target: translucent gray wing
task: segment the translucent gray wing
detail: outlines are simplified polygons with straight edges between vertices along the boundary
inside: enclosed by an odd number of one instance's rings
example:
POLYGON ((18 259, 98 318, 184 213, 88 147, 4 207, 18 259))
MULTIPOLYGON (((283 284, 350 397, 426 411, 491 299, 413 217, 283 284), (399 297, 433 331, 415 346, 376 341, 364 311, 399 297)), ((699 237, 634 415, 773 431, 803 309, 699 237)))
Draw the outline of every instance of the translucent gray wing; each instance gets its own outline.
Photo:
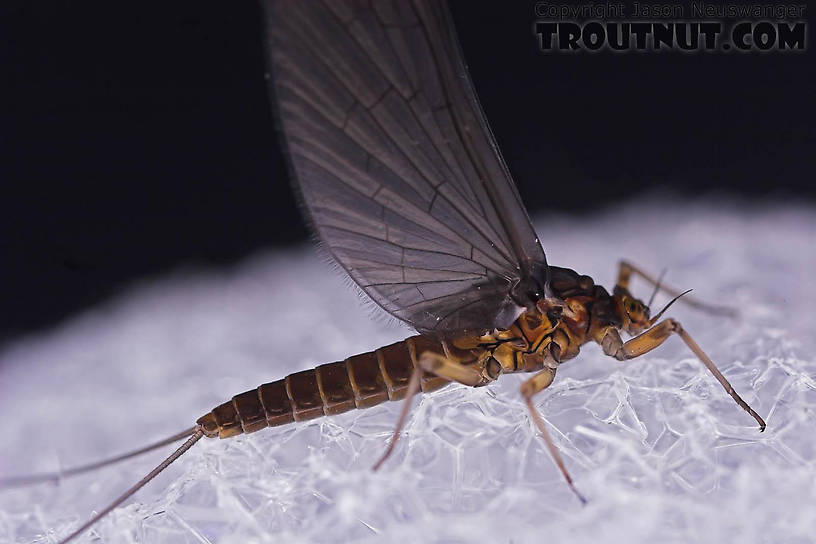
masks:
POLYGON ((447 334, 507 327, 520 312, 519 299, 509 296, 514 286, 534 270, 546 270, 546 259, 473 91, 446 6, 436 0, 406 1, 266 0, 267 29, 273 81, 272 89, 291 162, 310 218, 326 248, 364 292, 388 312, 423 332, 447 334))

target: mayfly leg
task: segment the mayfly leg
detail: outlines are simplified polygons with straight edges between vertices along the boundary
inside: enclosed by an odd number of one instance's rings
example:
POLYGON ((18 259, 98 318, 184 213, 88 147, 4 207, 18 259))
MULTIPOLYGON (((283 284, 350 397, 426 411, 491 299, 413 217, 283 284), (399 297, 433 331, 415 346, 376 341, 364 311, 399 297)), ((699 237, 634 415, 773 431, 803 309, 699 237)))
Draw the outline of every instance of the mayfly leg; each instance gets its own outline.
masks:
POLYGON ((524 399, 534 423, 538 429, 554 462, 566 481, 570 488, 581 502, 586 505, 587 501, 584 497, 576 488, 557 447, 555 445, 541 416, 535 406, 532 400, 533 396, 550 386, 554 379, 556 373, 555 369, 545 368, 523 383, 520 391, 524 399))
POLYGON ((608 332, 601 342, 604 353, 622 361, 632 359, 645 354, 662 345, 672 333, 677 334, 697 357, 701 361, 738 405, 751 415, 759 424, 761 432, 765 430, 766 423, 739 395, 727 379, 722 374, 715 364, 676 320, 669 318, 659 323, 648 330, 624 343, 614 328, 608 332))
POLYGON ((382 456, 372 468, 373 471, 377 471, 392 453, 402 430, 407 419, 408 413, 410 412, 411 402, 413 398, 420 389, 420 384, 422 371, 418 369, 414 369, 412 373, 403 403, 398 421, 389 444, 386 450, 382 456))
MULTIPOLYGON (((662 277, 656 278, 642 269, 627 261, 621 260, 619 264, 618 278, 616 284, 617 287, 628 288, 631 277, 634 274, 640 277, 651 285, 657 290, 662 291, 675 298, 681 294, 679 290, 665 285, 662 281, 662 277)), ((738 316, 738 311, 734 308, 726 306, 715 305, 704 302, 692 296, 686 296, 679 300, 684 303, 702 312, 714 315, 734 317, 738 316)))
POLYGON ((475 386, 483 384, 485 380, 479 366, 466 366, 441 354, 430 351, 424 351, 417 359, 417 363, 412 375, 397 424, 388 447, 384 454, 373 467, 374 471, 378 470, 392 453, 408 415, 410 409, 412 397, 420 390, 420 379, 423 371, 442 378, 469 386, 475 386))

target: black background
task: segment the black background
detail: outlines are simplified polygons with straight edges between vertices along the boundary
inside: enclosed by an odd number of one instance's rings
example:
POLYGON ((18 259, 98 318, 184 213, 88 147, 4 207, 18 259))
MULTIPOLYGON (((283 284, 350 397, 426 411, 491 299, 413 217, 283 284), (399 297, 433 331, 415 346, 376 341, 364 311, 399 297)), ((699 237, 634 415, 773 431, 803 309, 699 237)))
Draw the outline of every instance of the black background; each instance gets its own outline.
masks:
MULTIPOLYGON (((231 263, 258 249, 301 242, 308 236, 291 194, 266 94, 259 4, 245 1, 175 1, 170 2, 50 1, 3 2, 0 6, 0 74, 5 94, 0 111, 0 149, 2 276, 0 280, 0 340, 46 325, 116 292, 135 278, 157 274, 181 265, 231 263)), ((484 108, 528 207, 587 213, 656 188, 670 189, 677 197, 703 198, 715 191, 752 199, 814 199, 814 53, 685 54, 680 52, 541 54, 533 31, 534 1, 476 3, 462 0, 451 5, 460 39, 484 108)))

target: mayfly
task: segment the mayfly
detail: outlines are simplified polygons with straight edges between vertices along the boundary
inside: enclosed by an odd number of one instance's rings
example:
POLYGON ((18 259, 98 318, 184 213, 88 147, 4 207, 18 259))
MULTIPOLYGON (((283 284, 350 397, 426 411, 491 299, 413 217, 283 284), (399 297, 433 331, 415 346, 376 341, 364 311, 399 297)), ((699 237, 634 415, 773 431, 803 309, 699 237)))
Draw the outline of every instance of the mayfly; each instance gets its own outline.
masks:
MULTIPOLYGON (((33 483, 85 472, 186 438, 182 446, 134 486, 61 541, 68 543, 136 492, 203 437, 227 438, 261 429, 372 406, 390 400, 405 399, 393 436, 376 469, 389 457, 406 419, 412 396, 455 382, 475 387, 487 385, 507 373, 532 373, 519 390, 554 462, 570 489, 584 503, 532 400, 553 382, 560 364, 577 356, 583 344, 596 341, 607 355, 624 362, 657 348, 673 334, 679 336, 738 404, 765 429, 764 420, 744 401, 676 319, 659 320, 668 307, 683 295, 632 264, 622 262, 612 295, 586 275, 549 264, 490 130, 472 86, 446 5, 436 0, 337 1, 264 0, 271 81, 270 90, 291 167, 307 215, 326 250, 370 300, 420 333, 397 343, 291 375, 237 395, 198 419, 194 426, 160 442, 125 455, 59 473, 4 479, 3 486, 33 483), (627 289, 633 274, 642 279, 675 298, 655 315, 627 289), (623 342, 620 330, 634 337, 623 342)), ((724 311, 687 296, 682 300, 711 313, 724 311)))

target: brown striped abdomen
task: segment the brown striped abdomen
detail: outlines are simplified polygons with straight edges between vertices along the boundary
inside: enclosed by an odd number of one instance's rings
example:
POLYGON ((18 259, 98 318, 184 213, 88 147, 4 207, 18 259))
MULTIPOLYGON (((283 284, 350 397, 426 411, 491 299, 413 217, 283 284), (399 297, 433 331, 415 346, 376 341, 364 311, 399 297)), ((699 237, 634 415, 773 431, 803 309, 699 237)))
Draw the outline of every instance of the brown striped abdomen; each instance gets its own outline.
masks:
MULTIPOLYGON (((343 361, 321 365, 316 368, 295 373, 285 378, 237 395, 198 419, 197 423, 208 437, 226 438, 243 433, 251 433, 266 427, 307 420, 326 415, 334 415, 356 408, 365 408, 390 400, 404 399, 412 372, 417 368, 418 357, 425 351, 432 351, 445 355, 444 349, 439 341, 419 335, 375 350, 350 357, 343 361)), ((420 385, 424 393, 445 386, 449 381, 424 372, 420 385)))

